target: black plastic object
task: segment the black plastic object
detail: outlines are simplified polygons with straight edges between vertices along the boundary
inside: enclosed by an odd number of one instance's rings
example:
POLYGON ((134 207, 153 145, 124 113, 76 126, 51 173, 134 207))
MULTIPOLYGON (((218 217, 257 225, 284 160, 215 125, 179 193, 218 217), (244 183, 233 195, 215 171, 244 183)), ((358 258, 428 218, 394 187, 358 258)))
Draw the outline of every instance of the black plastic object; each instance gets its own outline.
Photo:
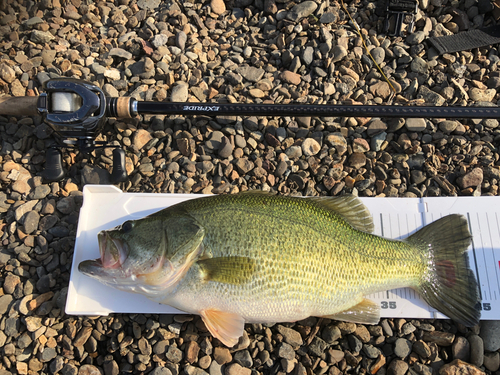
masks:
POLYGON ((126 163, 125 158, 125 154, 124 150, 116 147, 113 151, 113 168, 111 176, 111 182, 114 184, 126 181, 128 177, 127 174, 125 164, 126 163))
POLYGON ((64 177, 64 171, 62 165, 62 156, 61 151, 57 148, 52 147, 47 149, 46 154, 46 160, 45 169, 42 174, 42 178, 48 182, 58 181, 64 177))
POLYGON ((418 6, 418 0, 379 0, 376 12, 377 15, 385 17, 383 32, 393 36, 398 36, 402 35, 402 25, 407 15, 411 17, 408 28, 408 34, 412 33, 413 31, 415 16, 417 14, 418 6), (390 18, 394 16, 394 28, 390 29, 390 18))

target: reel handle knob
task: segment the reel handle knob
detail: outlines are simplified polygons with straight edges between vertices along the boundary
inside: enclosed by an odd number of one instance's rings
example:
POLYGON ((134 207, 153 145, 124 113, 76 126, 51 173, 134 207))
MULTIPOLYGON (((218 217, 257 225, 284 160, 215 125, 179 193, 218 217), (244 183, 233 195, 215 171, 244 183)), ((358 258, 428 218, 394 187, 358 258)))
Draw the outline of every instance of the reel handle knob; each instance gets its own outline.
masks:
POLYGON ((46 155, 46 160, 45 169, 42 173, 43 179, 49 182, 53 182, 61 180, 64 176, 64 171, 62 165, 62 155, 60 150, 56 148, 47 148, 46 155))
POLYGON ((126 164, 125 157, 125 153, 123 149, 117 148, 113 150, 113 168, 111 176, 111 182, 114 184, 126 181, 128 177, 125 165, 126 164))

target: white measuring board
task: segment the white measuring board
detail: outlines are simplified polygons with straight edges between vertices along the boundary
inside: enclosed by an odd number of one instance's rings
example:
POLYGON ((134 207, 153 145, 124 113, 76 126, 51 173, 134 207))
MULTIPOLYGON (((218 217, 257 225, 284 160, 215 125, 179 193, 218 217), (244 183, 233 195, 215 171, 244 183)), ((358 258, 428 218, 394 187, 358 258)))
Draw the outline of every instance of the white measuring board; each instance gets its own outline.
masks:
MULTIPOLYGON (((204 195, 185 194, 125 193, 113 186, 103 185, 86 185, 83 192, 84 202, 80 213, 65 313, 72 315, 107 315, 111 313, 183 313, 176 309, 150 301, 145 296, 120 291, 102 284, 78 272, 78 264, 84 260, 99 258, 97 235, 100 230, 109 229, 130 219, 138 219, 164 208, 188 199, 200 198, 204 195)), ((468 217, 473 238, 473 243, 468 251, 471 267, 479 280, 483 302, 482 319, 491 320, 500 319, 500 302, 499 266, 500 256, 500 210, 494 211, 495 204, 500 202, 498 197, 445 197, 441 198, 361 198, 374 217, 375 234, 389 238, 404 239, 426 224, 450 213, 460 213, 468 217)), ((416 292, 409 288, 401 288, 374 294, 367 297, 381 304, 381 317, 394 318, 398 317, 411 318, 447 318, 427 305, 416 292)))

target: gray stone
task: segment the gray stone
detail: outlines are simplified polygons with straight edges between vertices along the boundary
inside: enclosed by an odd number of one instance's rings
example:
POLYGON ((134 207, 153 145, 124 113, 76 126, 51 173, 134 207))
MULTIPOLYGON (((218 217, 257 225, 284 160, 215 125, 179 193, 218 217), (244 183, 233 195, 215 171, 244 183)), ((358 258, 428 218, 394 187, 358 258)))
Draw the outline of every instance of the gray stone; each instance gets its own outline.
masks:
POLYGON ((115 57, 119 57, 127 60, 132 58, 133 54, 121 48, 112 48, 109 52, 109 56, 115 57))
POLYGON ((231 142, 228 138, 224 136, 221 141, 218 151, 218 155, 222 158, 227 158, 232 155, 232 153, 234 149, 234 147, 231 142))
POLYGON ((417 97, 418 98, 424 99, 426 103, 436 106, 441 106, 445 103, 445 99, 439 94, 433 91, 426 86, 420 86, 417 97))
POLYGON ((368 358, 375 359, 381 354, 380 350, 372 345, 364 345, 363 347, 363 351, 367 356, 368 358))
POLYGON ((188 84, 184 83, 180 83, 173 87, 171 94, 171 101, 174 102, 186 102, 188 98, 189 92, 188 88, 188 84))
POLYGON ((148 10, 152 10, 158 8, 161 2, 161 0, 138 0, 137 2, 137 6, 141 9, 148 10))
POLYGON ((110 176, 109 172, 101 168, 93 166, 87 164, 83 167, 82 172, 82 185, 91 184, 110 184, 109 178, 110 176))
POLYGON ((167 368, 163 367, 156 367, 154 370, 149 373, 149 375, 172 375, 171 371, 167 368))
POLYGON ((324 24, 331 23, 335 23, 338 17, 335 13, 331 12, 324 12, 320 18, 320 22, 324 24))
POLYGON ((174 363, 178 363, 182 360, 183 356, 183 352, 181 350, 174 346, 169 346, 167 353, 165 355, 168 360, 174 363))
POLYGON ((156 34, 153 39, 152 43, 155 48, 160 48, 158 47, 165 46, 168 42, 169 38, 167 35, 163 34, 156 34))
POLYGON ((328 346, 328 344, 318 336, 315 336, 312 341, 309 345, 308 347, 308 351, 314 355, 320 357, 325 354, 324 353, 328 346))
POLYGON ((426 120, 422 118, 408 118, 405 124, 407 129, 412 132, 420 132, 426 129, 426 120))
POLYGON ((411 353, 412 349, 412 343, 408 340, 402 338, 398 338, 395 343, 394 348, 394 354, 400 358, 403 359, 405 358, 411 353))
POLYGON ((341 334, 340 330, 337 326, 333 325, 329 325, 322 329, 322 336, 321 336, 325 342, 329 344, 333 344, 333 343, 341 338, 341 334))
POLYGON ((235 353, 234 353, 233 357, 234 361, 240 364, 241 366, 249 368, 253 365, 253 361, 251 356, 248 350, 243 350, 235 353))
POLYGON ((480 335, 483 340, 485 350, 490 352, 494 352, 500 349, 500 320, 485 320, 481 322, 481 330, 480 335))
POLYGON ((30 194, 30 198, 32 199, 36 199, 37 200, 45 198, 51 191, 50 187, 48 185, 42 184, 44 185, 39 185, 35 187, 34 192, 33 190, 30 194))
POLYGON ((183 31, 179 31, 176 35, 175 44, 176 42, 177 47, 183 50, 185 49, 185 45, 187 40, 187 36, 183 31))
POLYGON ((4 332, 7 336, 12 337, 18 336, 18 332, 20 327, 20 322, 19 318, 15 317, 10 317, 5 320, 5 325, 4 332))
POLYGON ((281 325, 277 325, 276 329, 278 330, 278 331, 283 337, 286 343, 290 344, 292 347, 297 348, 301 346, 302 346, 303 342, 302 338, 299 332, 296 331, 290 328, 285 327, 281 325))
POLYGON ((473 334, 468 337, 468 342, 469 340, 471 350, 470 351, 470 363, 478 367, 482 366, 483 365, 484 357, 484 345, 483 340, 480 336, 476 335, 473 334))
POLYGON ((315 155, 321 150, 321 146, 320 145, 315 139, 311 138, 306 138, 303 142, 301 146, 302 150, 302 153, 306 156, 311 156, 315 155))
POLYGON ((13 300, 13 299, 12 295, 8 294, 6 295, 4 295, 0 296, 0 315, 2 315, 6 313, 9 307, 13 300))
POLYGON ((313 13, 316 9, 319 6, 313 1, 309 1, 309 0, 300 3, 296 5, 287 13, 286 18, 292 22, 296 22, 303 18, 307 17, 313 13))
POLYGON ((291 146, 285 150, 285 154, 287 155, 289 159, 297 159, 301 157, 302 155, 302 148, 299 146, 291 146))
POLYGON ((380 151, 382 146, 384 143, 387 137, 387 133, 386 132, 382 132, 372 137, 370 144, 371 150, 376 151, 380 151))
POLYGON ((498 370, 500 366, 500 353, 496 352, 492 353, 486 353, 484 356, 484 365, 489 371, 494 372, 498 370))
POLYGON ((385 52, 384 48, 380 47, 375 47, 377 48, 373 48, 370 52, 376 63, 380 65, 384 60, 385 58, 385 52))
POLYGON ((51 33, 47 31, 33 30, 31 33, 31 37, 30 39, 33 43, 42 44, 48 43, 55 38, 51 33))
POLYGON ((465 362, 469 362, 470 358, 470 345, 468 341, 465 337, 459 336, 457 336, 453 344, 452 345, 452 353, 453 359, 459 359, 465 362))
POLYGON ((387 374, 390 375, 403 375, 407 372, 408 368, 409 367, 407 363, 403 361, 398 359, 395 359, 391 361, 387 370, 387 374))
POLYGON ((457 121, 447 120, 443 121, 441 121, 438 125, 440 130, 444 132, 445 133, 450 133, 454 131, 457 127, 459 124, 457 121))
POLYGON ((415 56, 410 66, 411 69, 413 73, 414 72, 422 74, 426 74, 428 70, 428 64, 425 60, 418 56, 415 56))
POLYGON ((33 210, 26 214, 24 221, 24 231, 26 234, 30 234, 37 230, 40 218, 40 217, 39 213, 33 210))
POLYGON ((253 82, 257 82, 261 80, 265 72, 263 69, 258 68, 246 65, 239 67, 235 69, 235 71, 247 80, 253 82))
POLYGON ((346 338, 348 338, 349 347, 353 353, 359 353, 361 350, 363 346, 362 342, 355 336, 354 335, 350 335, 346 338))
POLYGON ((416 45, 421 43, 425 40, 426 36, 424 32, 422 31, 417 31, 407 36, 406 40, 407 44, 412 45, 416 45))
POLYGON ((345 47, 344 47, 340 45, 337 45, 333 48, 332 53, 333 51, 332 62, 334 62, 334 63, 342 60, 343 58, 347 56, 348 52, 345 47))
POLYGON ((278 347, 278 351, 277 353, 278 357, 283 358, 290 360, 293 360, 295 357, 295 353, 291 345, 284 342, 282 342, 278 347))
POLYGON ((309 65, 311 64, 313 60, 314 48, 310 46, 309 46, 305 48, 302 55, 302 59, 305 65, 309 65))

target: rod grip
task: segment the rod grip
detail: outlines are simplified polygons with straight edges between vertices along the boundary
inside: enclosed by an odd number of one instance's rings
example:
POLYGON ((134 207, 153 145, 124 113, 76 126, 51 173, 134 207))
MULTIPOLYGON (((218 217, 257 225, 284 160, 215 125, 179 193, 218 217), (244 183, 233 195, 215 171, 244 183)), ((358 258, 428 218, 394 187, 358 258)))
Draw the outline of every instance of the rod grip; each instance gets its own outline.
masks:
POLYGON ((135 99, 129 97, 107 98, 107 99, 107 114, 109 117, 124 118, 131 118, 135 117, 138 113, 134 113, 133 106, 135 99))
POLYGON ((23 116, 31 116, 38 115, 37 104, 38 96, 14 97, 8 96, 4 96, 0 98, 0 115, 23 116))

